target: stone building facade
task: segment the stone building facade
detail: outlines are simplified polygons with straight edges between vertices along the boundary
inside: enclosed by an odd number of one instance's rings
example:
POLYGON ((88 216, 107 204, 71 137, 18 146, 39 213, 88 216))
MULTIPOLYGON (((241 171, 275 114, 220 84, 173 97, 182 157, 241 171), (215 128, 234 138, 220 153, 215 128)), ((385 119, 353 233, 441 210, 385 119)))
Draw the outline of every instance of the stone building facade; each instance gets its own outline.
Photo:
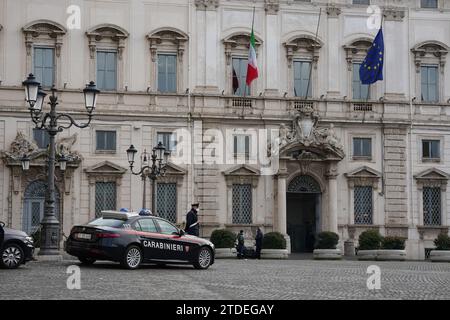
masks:
POLYGON ((448 233, 450 222, 450 191, 446 188, 450 173, 450 72, 446 60, 450 46, 450 3, 442 0, 431 1, 413 0, 330 1, 260 0, 120 0, 114 1, 0 0, 0 148, 3 162, 0 166, 0 219, 10 226, 33 232, 39 224, 45 188, 46 133, 34 130, 25 103, 21 83, 30 72, 37 74, 45 90, 54 84, 58 90, 59 110, 72 114, 80 121, 84 119, 82 89, 89 80, 95 80, 102 90, 92 125, 87 129, 71 128, 58 136, 58 143, 71 159, 65 172, 56 171, 58 217, 67 236, 73 225, 90 221, 103 209, 150 207, 152 194, 147 181, 146 204, 142 204, 144 191, 142 179, 129 173, 126 151, 132 143, 139 151, 150 150, 161 140, 174 153, 165 177, 158 179, 157 213, 181 224, 192 201, 200 201, 201 235, 207 237, 215 228, 244 229, 249 238, 260 225, 265 232, 278 231, 289 236, 291 251, 309 251, 317 231, 328 230, 339 232, 342 246, 345 241, 356 242, 361 231, 374 228, 385 234, 407 237, 407 252, 410 259, 424 259, 438 233, 448 233), (385 40, 384 80, 368 88, 360 84, 357 71, 377 31, 368 24, 376 7, 367 8, 369 2, 382 11, 385 40), (254 7, 255 11, 255 33, 260 77, 249 88, 242 87, 254 7), (276 171, 270 172, 259 160, 274 147, 279 150, 276 171), (270 131, 280 132, 279 140, 269 150, 262 148, 270 131), (19 159, 26 152, 31 158, 31 169, 23 173, 19 159), (210 163, 207 158, 217 158, 220 153, 230 161, 210 163), (175 161, 181 150, 188 161, 175 161))

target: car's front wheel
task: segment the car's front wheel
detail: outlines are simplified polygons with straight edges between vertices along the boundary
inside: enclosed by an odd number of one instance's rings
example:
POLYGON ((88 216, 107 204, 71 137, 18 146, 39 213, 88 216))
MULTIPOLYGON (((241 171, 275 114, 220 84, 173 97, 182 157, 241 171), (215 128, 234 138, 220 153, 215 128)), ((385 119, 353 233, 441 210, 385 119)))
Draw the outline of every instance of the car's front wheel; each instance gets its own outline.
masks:
POLYGON ((22 249, 19 245, 15 244, 6 244, 3 248, 1 252, 1 254, 0 265, 5 268, 12 269, 18 268, 22 262, 24 258, 24 253, 22 249))
POLYGON ((128 269, 137 269, 140 265, 142 261, 143 257, 142 255, 142 251, 138 246, 132 245, 126 249, 124 256, 122 259, 121 264, 124 267, 128 269))
POLYGON ((197 269, 208 269, 211 264, 213 260, 212 251, 207 247, 202 247, 199 251, 197 257, 197 258, 193 265, 197 269))
POLYGON ((81 263, 81 264, 86 265, 91 265, 95 263, 96 261, 96 259, 85 257, 78 257, 78 258, 81 263))

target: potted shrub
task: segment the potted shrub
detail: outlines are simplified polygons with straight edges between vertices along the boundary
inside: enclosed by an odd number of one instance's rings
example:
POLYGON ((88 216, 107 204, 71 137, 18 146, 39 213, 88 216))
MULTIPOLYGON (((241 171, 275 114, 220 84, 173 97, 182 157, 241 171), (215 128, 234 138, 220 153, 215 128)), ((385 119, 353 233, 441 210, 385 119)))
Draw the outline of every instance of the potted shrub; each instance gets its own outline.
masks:
POLYGON ((381 249, 377 253, 377 260, 401 261, 407 260, 406 259, 405 242, 406 238, 396 237, 384 237, 381 242, 381 249))
POLYGON ((228 230, 224 229, 219 229, 213 231, 211 235, 210 240, 215 246, 215 258, 236 258, 236 252, 235 243, 236 235, 232 232, 228 230))
POLYGON ((430 252, 430 260, 434 262, 450 262, 450 237, 446 234, 441 233, 434 241, 434 245, 435 243, 436 248, 430 252))
POLYGON ((278 232, 271 232, 264 235, 263 241, 262 245, 261 258, 266 259, 286 259, 288 256, 288 251, 286 248, 286 240, 282 234, 278 232))
POLYGON ((321 260, 338 260, 342 258, 342 254, 341 250, 336 248, 338 244, 339 240, 338 234, 331 232, 322 232, 317 235, 317 240, 315 244, 315 250, 313 251, 313 255, 314 259, 321 260))
POLYGON ((359 244, 357 254, 359 260, 376 260, 377 254, 377 250, 380 249, 382 240, 383 238, 377 230, 368 230, 361 233, 358 240, 359 244))

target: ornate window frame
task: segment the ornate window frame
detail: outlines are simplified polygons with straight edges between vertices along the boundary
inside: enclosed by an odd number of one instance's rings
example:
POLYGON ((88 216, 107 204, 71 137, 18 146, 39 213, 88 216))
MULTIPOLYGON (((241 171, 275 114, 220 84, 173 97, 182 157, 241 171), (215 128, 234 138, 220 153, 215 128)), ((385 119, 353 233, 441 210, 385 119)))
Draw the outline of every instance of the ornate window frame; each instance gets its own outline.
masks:
POLYGON ((352 171, 345 174, 347 180, 349 191, 349 225, 361 227, 366 225, 355 224, 354 199, 354 191, 355 187, 359 187, 368 186, 372 187, 373 191, 372 214, 373 214, 371 226, 376 225, 382 225, 384 221, 380 221, 382 216, 382 215, 378 213, 379 209, 378 204, 380 200, 379 192, 381 179, 382 175, 381 173, 367 166, 364 166, 352 171))
POLYGON ((294 61, 310 62, 312 67, 311 80, 311 97, 317 97, 318 79, 318 63, 320 56, 320 50, 323 45, 322 41, 316 39, 309 35, 299 35, 289 39, 289 40, 283 43, 286 51, 287 65, 288 70, 287 75, 288 92, 294 96, 294 61))
POLYGON ((251 226, 255 223, 257 203, 256 190, 259 181, 260 175, 260 171, 250 166, 243 164, 245 165, 239 165, 227 170, 221 173, 225 176, 227 191, 227 210, 226 225, 238 226, 232 223, 232 210, 233 206, 232 201, 233 185, 238 184, 248 184, 252 186, 252 224, 246 225, 244 226, 251 226))
POLYGON ((112 51, 117 52, 117 84, 116 91, 120 91, 124 89, 125 79, 124 71, 125 69, 125 62, 123 57, 126 47, 126 40, 130 34, 126 30, 116 25, 110 24, 100 24, 89 29, 86 33, 88 40, 88 44, 90 56, 89 71, 89 75, 90 79, 97 79, 96 75, 97 71, 97 51, 112 51))
MULTIPOLYGON (((248 58, 249 46, 251 34, 245 31, 236 32, 224 38, 222 42, 224 46, 225 58, 225 93, 229 95, 233 95, 233 88, 232 81, 233 73, 232 58, 248 58)), ((263 42, 260 37, 255 34, 256 48, 256 54, 258 58, 260 49, 263 42)), ((257 86, 258 78, 251 87, 250 95, 252 96, 256 95, 257 91, 257 86)))
MULTIPOLYGON (((348 82, 347 96, 349 100, 353 100, 353 63, 362 63, 367 55, 368 50, 372 45, 374 39, 367 37, 361 37, 351 41, 349 44, 343 46, 346 54, 347 70, 347 84, 348 82)), ((376 91, 375 85, 372 85, 369 87, 371 100, 374 98, 376 91)))
MULTIPOLYGON (((421 86, 421 67, 427 65, 434 65, 438 66, 439 82, 439 99, 438 103, 444 101, 445 97, 445 75, 446 57, 450 50, 450 47, 441 42, 431 40, 433 41, 428 41, 422 42, 413 47, 411 51, 414 57, 414 63, 416 71, 415 84, 416 96, 420 97, 422 89, 421 86)), ((422 103, 427 103, 421 101, 421 99, 418 100, 422 103)))
POLYGON ((34 47, 45 47, 54 49, 54 83, 57 87, 61 87, 61 71, 62 61, 61 52, 64 41, 64 37, 67 32, 66 28, 60 24, 49 20, 37 20, 29 23, 22 28, 25 40, 26 54, 26 67, 27 73, 34 73, 33 68, 34 63, 33 60, 34 47))
POLYGON ((151 59, 150 78, 150 88, 154 88, 154 92, 158 91, 158 54, 175 54, 177 57, 177 88, 176 92, 177 94, 182 92, 186 83, 184 75, 187 67, 185 51, 186 51, 189 38, 187 34, 176 28, 165 27, 155 30, 146 36, 149 42, 150 55, 151 59))
POLYGON ((450 175, 438 169, 434 168, 430 168, 414 176, 416 182, 418 194, 419 219, 418 228, 437 228, 441 227, 446 226, 447 222, 447 205, 446 207, 447 199, 447 186, 450 175), (439 187, 441 190, 441 226, 424 226, 423 198, 423 187, 439 187))
POLYGON ((121 189, 123 175, 127 172, 127 169, 113 163, 109 161, 104 161, 99 163, 84 170, 88 178, 89 188, 89 210, 88 214, 90 219, 95 219, 95 188, 96 182, 112 182, 116 183, 116 196, 117 206, 121 207, 120 203, 121 201, 120 195, 122 194, 121 189))

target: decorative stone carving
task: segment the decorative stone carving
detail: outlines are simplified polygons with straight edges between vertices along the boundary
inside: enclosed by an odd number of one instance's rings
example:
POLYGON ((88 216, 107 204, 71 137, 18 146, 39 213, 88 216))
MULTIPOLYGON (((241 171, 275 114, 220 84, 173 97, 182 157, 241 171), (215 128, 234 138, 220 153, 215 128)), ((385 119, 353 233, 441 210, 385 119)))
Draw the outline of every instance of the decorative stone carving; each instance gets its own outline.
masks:
POLYGON ((234 184, 251 184, 253 188, 257 187, 260 175, 260 171, 251 167, 247 165, 239 165, 223 172, 227 183, 227 186, 230 187, 234 184))
POLYGON ((96 49, 98 43, 102 41, 111 42, 115 43, 117 50, 119 60, 121 60, 123 56, 123 51, 125 47, 125 39, 128 39, 129 34, 126 30, 118 26, 110 24, 102 24, 90 29, 86 32, 89 42, 90 58, 93 59, 95 58, 96 49))
POLYGON ((422 190, 424 186, 429 187, 440 187, 443 192, 445 192, 447 188, 448 180, 450 179, 450 175, 440 170, 435 168, 431 168, 424 171, 414 176, 417 182, 418 190, 422 190))
POLYGON ((351 44, 343 46, 346 53, 346 58, 348 66, 348 71, 352 71, 353 63, 354 60, 358 60, 363 61, 365 57, 367 54, 368 50, 372 45, 372 39, 368 38, 361 38, 354 41, 351 44))
POLYGON ((219 0, 195 0, 195 5, 198 10, 214 10, 218 8, 219 4, 219 0))
POLYGON ((317 112, 311 107, 306 107, 299 110, 299 114, 294 119, 290 130, 284 123, 280 128, 280 133, 279 144, 280 154, 286 154, 291 152, 293 157, 300 160, 325 159, 333 158, 338 161, 345 157, 344 148, 334 130, 334 126, 332 123, 329 128, 317 128, 319 117, 317 112), (294 149, 302 149, 299 151, 294 149))
POLYGON ((267 14, 277 14, 279 10, 279 0, 265 0, 265 10, 267 14))
POLYGON ((386 9, 384 9, 383 14, 385 21, 399 21, 399 22, 403 21, 403 20, 405 16, 405 11, 400 9, 388 8, 386 9))
POLYGON ((176 50, 178 54, 178 58, 181 62, 185 49, 185 44, 188 40, 188 36, 182 32, 178 30, 169 28, 160 29, 146 36, 149 41, 150 45, 151 56, 153 62, 156 62, 157 54, 158 49, 165 49, 165 48, 169 49, 176 50))
POLYGON ((411 50, 414 55, 414 62, 416 66, 416 72, 420 73, 421 64, 425 63, 435 61, 439 63, 441 72, 443 75, 444 73, 446 61, 446 57, 450 49, 447 45, 437 41, 427 41, 421 43, 417 45, 413 48, 411 50))
MULTIPOLYGON (((231 65, 232 57, 233 53, 243 54, 248 53, 248 51, 250 40, 250 33, 239 33, 228 36, 224 39, 223 43, 225 47, 225 52, 227 65, 231 65)), ((258 54, 258 47, 262 44, 262 40, 255 36, 256 37, 255 41, 257 54, 258 54)))
POLYGON ((371 186, 374 190, 378 189, 379 183, 381 179, 382 174, 375 170, 366 166, 362 167, 347 173, 345 175, 348 181, 349 188, 352 189, 356 186, 371 186))
POLYGON ((284 44, 286 51, 286 55, 288 62, 288 67, 291 68, 293 62, 294 56, 300 56, 303 58, 307 58, 313 62, 314 68, 317 68, 317 63, 319 59, 319 54, 322 44, 318 41, 312 37, 308 35, 296 36, 298 37, 293 38, 286 42, 284 44))
POLYGON ((328 6, 326 9, 327 15, 332 18, 338 18, 341 13, 341 9, 337 7, 333 6, 328 6))
POLYGON ((26 52, 28 56, 31 56, 33 44, 38 41, 44 41, 54 45, 55 49, 55 53, 56 57, 60 57, 61 49, 63 42, 62 40, 67 31, 63 26, 57 23, 47 20, 38 20, 28 24, 22 28, 25 38, 26 52))
POLYGON ((76 151, 72 151, 72 147, 75 143, 77 140, 77 133, 76 133, 71 136, 59 139, 56 143, 57 156, 58 155, 59 156, 63 155, 69 159, 69 161, 76 161, 81 160, 81 155, 76 151))
POLYGON ((10 157, 14 159, 19 159, 23 156, 25 155, 29 156, 39 150, 38 146, 34 143, 28 140, 24 134, 23 132, 19 131, 16 136, 15 140, 11 143, 10 150, 10 152, 6 152, 6 154, 10 157))

